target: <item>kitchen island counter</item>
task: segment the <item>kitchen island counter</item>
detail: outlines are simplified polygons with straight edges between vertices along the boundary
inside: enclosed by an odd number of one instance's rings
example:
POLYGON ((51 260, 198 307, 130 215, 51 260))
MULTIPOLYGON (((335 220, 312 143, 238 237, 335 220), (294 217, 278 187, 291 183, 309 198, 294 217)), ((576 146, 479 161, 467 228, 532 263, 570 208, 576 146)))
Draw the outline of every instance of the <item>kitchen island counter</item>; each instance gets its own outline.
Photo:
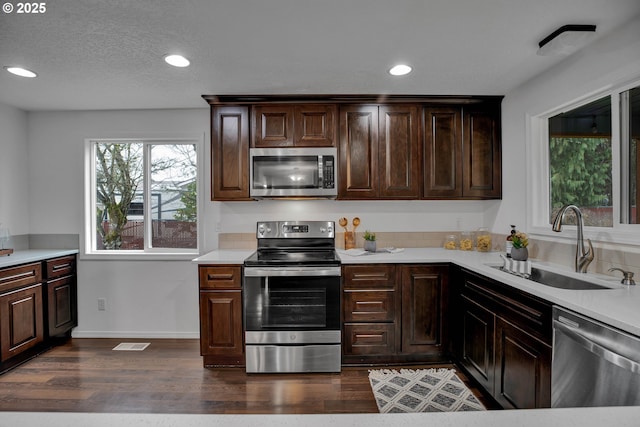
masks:
POLYGON ((411 414, 341 414, 231 415, 177 414, 139 414, 6 412, 2 414, 1 426, 19 425, 25 427, 46 425, 50 427, 89 426, 99 427, 116 425, 123 427, 146 425, 161 426, 174 426, 213 427, 217 426, 240 427, 260 425, 266 427, 276 426, 317 427, 329 425, 351 426, 384 427, 415 425, 430 425, 442 427, 509 427, 513 426, 526 427, 548 426, 577 427, 599 427, 612 424, 618 427, 628 427, 637 426, 640 418, 640 407, 597 408, 544 409, 524 410, 504 410, 473 412, 454 412, 411 414))

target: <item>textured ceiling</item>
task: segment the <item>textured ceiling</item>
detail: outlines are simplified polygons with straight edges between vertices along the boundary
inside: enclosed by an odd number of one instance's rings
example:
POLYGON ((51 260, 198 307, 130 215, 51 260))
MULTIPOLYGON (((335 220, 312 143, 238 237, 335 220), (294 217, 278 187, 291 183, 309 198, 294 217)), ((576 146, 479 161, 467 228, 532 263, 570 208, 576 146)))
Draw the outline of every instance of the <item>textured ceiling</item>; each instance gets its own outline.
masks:
POLYGON ((176 0, 56 0, 47 2, 47 12, 37 15, 0 13, 0 66, 21 65, 38 73, 38 79, 23 79, 0 70, 0 102, 28 110, 59 110, 206 107, 201 94, 363 94, 502 95, 564 58, 536 56, 537 42, 563 24, 597 24, 596 39, 640 15, 640 0, 176 0), (187 69, 172 68, 161 60, 169 52, 182 53, 193 62, 187 69), (399 60, 413 65, 414 72, 400 79, 389 76, 386 70, 399 60))

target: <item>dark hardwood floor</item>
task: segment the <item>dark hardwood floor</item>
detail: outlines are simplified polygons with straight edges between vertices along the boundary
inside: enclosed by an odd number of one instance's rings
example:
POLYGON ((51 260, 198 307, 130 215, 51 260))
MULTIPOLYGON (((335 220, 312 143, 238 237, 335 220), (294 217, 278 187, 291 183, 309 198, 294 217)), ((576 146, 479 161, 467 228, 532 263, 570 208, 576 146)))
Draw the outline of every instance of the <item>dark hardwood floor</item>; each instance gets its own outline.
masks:
MULTIPOLYGON (((55 348, 0 376, 0 411, 37 411, 145 413, 232 413, 236 414, 321 413, 377 413, 377 408, 369 384, 367 367, 345 367, 340 374, 247 374, 240 368, 214 369, 203 369, 198 340, 71 339, 63 345, 55 348), (152 342, 145 351, 112 351, 119 342, 152 342)), ((478 392, 472 387, 477 396, 487 403, 478 392)), ((410 366, 414 368, 435 366, 410 366)))

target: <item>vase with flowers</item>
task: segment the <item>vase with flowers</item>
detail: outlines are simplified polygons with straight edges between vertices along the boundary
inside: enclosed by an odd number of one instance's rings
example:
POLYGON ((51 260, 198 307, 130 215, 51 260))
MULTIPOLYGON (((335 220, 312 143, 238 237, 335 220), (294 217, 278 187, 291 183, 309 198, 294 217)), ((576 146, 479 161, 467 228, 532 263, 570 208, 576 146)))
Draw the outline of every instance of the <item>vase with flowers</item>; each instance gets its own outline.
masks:
POLYGON ((511 256, 513 260, 522 261, 526 261, 528 258, 528 251, 527 247, 529 243, 527 234, 523 232, 517 231, 512 238, 512 243, 511 256))

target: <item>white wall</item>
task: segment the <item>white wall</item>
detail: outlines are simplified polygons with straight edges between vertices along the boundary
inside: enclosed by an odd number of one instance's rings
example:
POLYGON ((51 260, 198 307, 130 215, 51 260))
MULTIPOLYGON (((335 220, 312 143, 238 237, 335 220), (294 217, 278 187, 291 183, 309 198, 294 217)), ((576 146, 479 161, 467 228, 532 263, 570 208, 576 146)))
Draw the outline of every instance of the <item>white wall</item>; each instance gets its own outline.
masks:
MULTIPOLYGON (((30 190, 29 197, 29 232, 33 234, 61 233, 83 235, 84 153, 84 138, 200 135, 208 141, 209 113, 207 108, 178 110, 62 112, 33 112, 28 114, 29 155, 28 159, 30 190)), ((78 267, 79 326, 74 330, 74 336, 159 337, 199 337, 197 269, 190 261, 88 261, 81 258, 78 267), (97 298, 106 298, 106 311, 98 312, 97 298)), ((204 216, 206 227, 211 228, 207 221, 211 216, 207 211, 204 216)))
POLYGON ((13 235, 20 235, 29 233, 29 225, 28 218, 29 204, 28 195, 29 191, 27 129, 27 114, 23 111, 0 103, 0 221, 3 227, 8 227, 13 235))
MULTIPOLYGON (((594 92, 615 84, 621 84, 640 77, 640 17, 636 17, 633 21, 608 35, 601 40, 579 51, 543 74, 537 76, 522 86, 506 94, 502 104, 503 190, 503 203, 500 205, 492 228, 494 232, 506 232, 509 224, 518 224, 525 232, 527 211, 535 201, 526 191, 527 187, 525 168, 530 168, 531 164, 526 157, 526 116, 540 114, 594 92)), ((545 61, 546 57, 540 57, 539 61, 545 61)))
MULTIPOLYGON (((206 157, 205 185, 201 194, 206 202, 204 213, 201 218, 205 231, 204 253, 217 247, 217 228, 222 232, 254 233, 256 221, 270 219, 295 219, 299 218, 337 221, 342 216, 362 218, 361 230, 367 228, 377 231, 429 231, 475 229, 491 222, 500 201, 458 201, 454 202, 404 201, 354 202, 318 201, 210 202, 209 109, 171 110, 63 112, 33 112, 28 114, 28 154, 30 191, 29 198, 29 232, 35 234, 83 234, 84 156, 84 138, 139 136, 205 135, 206 157)), ((79 325, 74 331, 74 336, 155 337, 198 337, 197 268, 190 262, 86 260, 81 258, 79 264, 79 325), (100 312, 97 308, 97 298, 106 298, 107 311, 100 312)))

